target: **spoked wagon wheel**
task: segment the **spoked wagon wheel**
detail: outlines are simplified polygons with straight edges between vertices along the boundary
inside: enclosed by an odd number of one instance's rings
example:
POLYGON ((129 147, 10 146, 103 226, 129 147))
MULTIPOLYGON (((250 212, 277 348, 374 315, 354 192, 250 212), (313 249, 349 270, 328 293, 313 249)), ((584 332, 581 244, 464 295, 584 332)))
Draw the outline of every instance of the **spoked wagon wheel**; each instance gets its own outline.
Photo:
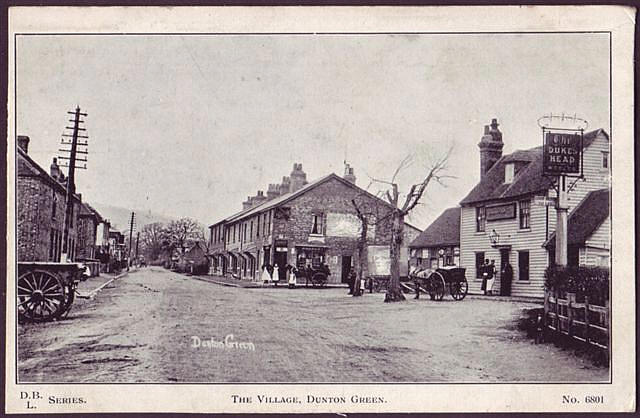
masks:
POLYGON ((20 317, 37 322, 50 320, 62 313, 65 308, 65 292, 64 287, 60 279, 55 275, 49 272, 40 270, 35 270, 23 274, 18 280, 17 299, 18 313, 20 317))
POLYGON ((60 312, 58 313, 58 317, 65 317, 68 315, 75 298, 75 286, 68 285, 63 287, 64 293, 64 300, 63 305, 60 312))
POLYGON ((441 301, 443 299, 445 291, 445 281, 443 276, 437 272, 433 272, 429 277, 430 285, 429 292, 431 300, 441 301))
POLYGON ((468 288, 468 284, 466 280, 463 281, 451 283, 451 294, 454 299, 459 301, 460 300, 464 299, 467 294, 468 288))
POLYGON ((315 273, 312 277, 312 281, 313 287, 320 286, 318 287, 323 287, 326 283, 326 276, 322 273, 315 273))

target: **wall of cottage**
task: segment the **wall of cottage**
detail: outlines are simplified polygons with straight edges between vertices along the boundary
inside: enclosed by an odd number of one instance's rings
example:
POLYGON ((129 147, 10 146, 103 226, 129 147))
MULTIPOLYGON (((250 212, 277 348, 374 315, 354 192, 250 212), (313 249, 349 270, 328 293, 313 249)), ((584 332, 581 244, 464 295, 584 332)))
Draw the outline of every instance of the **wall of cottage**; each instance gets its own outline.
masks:
MULTIPOLYGON (((18 261, 50 261, 51 235, 52 229, 59 232, 61 241, 64 228, 65 195, 39 177, 25 176, 19 176, 17 184, 17 233, 18 261), (57 205, 53 216, 53 204, 57 205)), ((73 226, 69 232, 69 238, 77 244, 77 215, 80 207, 77 200, 74 204, 74 215, 73 226)))
POLYGON ((97 229, 98 221, 92 216, 80 216, 78 220, 76 254, 76 259, 91 259, 95 258, 95 253, 97 234, 97 229))
MULTIPOLYGON (((495 202, 500 203, 516 202, 516 219, 486 222, 485 232, 476 232, 476 207, 463 207, 461 213, 461 267, 467 268, 466 275, 469 282, 469 292, 480 293, 481 281, 477 276, 475 258, 476 252, 484 252, 486 259, 495 260, 496 270, 500 270, 500 250, 492 247, 488 235, 494 228, 500 235, 500 244, 512 245, 509 259, 514 271, 512 286, 512 296, 544 297, 544 272, 549 263, 549 253, 541 246, 555 230, 556 220, 556 213, 553 206, 548 207, 536 205, 534 201, 542 197, 532 197, 530 216, 530 228, 526 230, 519 229, 519 202, 514 200, 495 202), (529 251, 529 280, 518 280, 521 276, 518 264, 518 251, 529 251)), ((574 188, 569 194, 569 214, 573 211, 589 192, 609 187, 609 169, 602 167, 602 152, 609 152, 609 141, 601 133, 584 152, 583 159, 585 180, 577 180, 574 188)), ((499 272, 493 290, 499 293, 500 285, 499 272)), ((554 199, 557 195, 552 187, 547 194, 554 199)), ((581 259, 586 260, 586 253, 581 250, 581 259)))

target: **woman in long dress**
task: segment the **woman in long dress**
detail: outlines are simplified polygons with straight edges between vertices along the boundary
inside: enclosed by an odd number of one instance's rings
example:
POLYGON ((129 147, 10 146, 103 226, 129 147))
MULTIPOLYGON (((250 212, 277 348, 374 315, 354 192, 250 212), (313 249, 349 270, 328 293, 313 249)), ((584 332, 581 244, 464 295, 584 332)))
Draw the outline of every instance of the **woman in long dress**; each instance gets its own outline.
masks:
POLYGON ((273 281, 276 288, 279 281, 279 267, 276 263, 273 268, 273 272, 272 281, 273 281))
POLYGON ((263 284, 267 284, 270 280, 270 275, 268 269, 268 265, 264 264, 262 268, 262 278, 263 284))

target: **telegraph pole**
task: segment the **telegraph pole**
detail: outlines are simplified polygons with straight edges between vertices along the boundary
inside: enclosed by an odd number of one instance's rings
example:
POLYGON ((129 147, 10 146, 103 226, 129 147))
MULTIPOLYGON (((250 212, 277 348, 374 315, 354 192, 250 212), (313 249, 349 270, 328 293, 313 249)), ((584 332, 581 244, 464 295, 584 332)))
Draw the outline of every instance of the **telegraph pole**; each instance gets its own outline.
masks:
POLYGON ((62 134, 61 145, 70 145, 70 149, 59 149, 59 151, 69 153, 69 157, 63 156, 59 156, 60 159, 69 161, 67 165, 60 165, 68 168, 68 172, 66 184, 66 198, 62 244, 62 253, 61 257, 64 262, 71 261, 72 248, 69 248, 69 230, 72 226, 73 218, 73 194, 75 194, 75 169, 86 169, 87 158, 78 158, 76 154, 88 154, 86 148, 82 149, 78 149, 78 147, 86 147, 88 136, 79 133, 87 130, 79 125, 85 122, 79 118, 82 116, 87 116, 87 112, 82 114, 78 105, 74 112, 67 112, 67 114, 73 115, 73 119, 67 121, 73 122, 73 126, 64 128, 72 131, 72 134, 62 134), (76 162, 84 162, 84 166, 76 166, 76 162), (78 142, 78 138, 85 139, 85 142, 78 142), (69 141, 63 138, 71 138, 69 141))
POLYGON ((136 248, 135 253, 136 262, 138 262, 138 256, 139 242, 140 232, 137 232, 136 244, 136 248))
POLYGON ((130 267, 131 261, 132 237, 134 225, 135 218, 135 214, 133 211, 131 214, 130 227, 128 255, 127 266, 127 270, 128 272, 130 267))

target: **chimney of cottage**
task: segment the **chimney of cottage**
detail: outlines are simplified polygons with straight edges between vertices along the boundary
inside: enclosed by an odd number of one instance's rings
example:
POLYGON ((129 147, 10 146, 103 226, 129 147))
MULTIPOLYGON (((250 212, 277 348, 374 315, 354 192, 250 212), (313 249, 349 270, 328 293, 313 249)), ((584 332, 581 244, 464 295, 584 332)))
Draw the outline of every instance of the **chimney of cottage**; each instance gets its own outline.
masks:
POLYGON ((264 194, 262 190, 258 190, 256 196, 253 197, 253 206, 256 206, 261 204, 267 200, 267 198, 264 194))
POLYGON ((20 135, 17 137, 18 147, 21 149, 27 154, 28 154, 28 147, 30 140, 31 139, 27 136, 20 135))
POLYGON ((250 208, 251 206, 251 196, 248 196, 246 201, 242 202, 242 210, 246 210, 250 208))
POLYGON ((290 192, 291 190, 291 181, 290 177, 286 176, 283 176, 282 181, 282 182, 279 187, 279 194, 282 195, 290 192))
POLYGON ((271 200, 279 195, 277 185, 273 184, 269 184, 267 192, 266 200, 271 200))
POLYGON ((356 178, 354 173, 354 169, 347 163, 345 163, 345 171, 343 177, 346 180, 353 184, 357 183, 356 182, 356 178))
POLYGON ((301 163, 294 163, 292 171, 290 175, 290 192, 294 192, 302 188, 307 183, 306 178, 306 173, 303 171, 301 163))
POLYGON ((485 176, 486 174, 501 157, 504 144, 502 140, 502 134, 498 127, 499 125, 496 118, 493 118, 491 124, 484 127, 484 134, 478 144, 480 151, 481 168, 480 175, 481 181, 485 176))
POLYGON ((50 166, 50 173, 51 177, 58 181, 60 180, 61 172, 60 168, 57 162, 57 158, 55 157, 54 157, 51 165, 50 166))

